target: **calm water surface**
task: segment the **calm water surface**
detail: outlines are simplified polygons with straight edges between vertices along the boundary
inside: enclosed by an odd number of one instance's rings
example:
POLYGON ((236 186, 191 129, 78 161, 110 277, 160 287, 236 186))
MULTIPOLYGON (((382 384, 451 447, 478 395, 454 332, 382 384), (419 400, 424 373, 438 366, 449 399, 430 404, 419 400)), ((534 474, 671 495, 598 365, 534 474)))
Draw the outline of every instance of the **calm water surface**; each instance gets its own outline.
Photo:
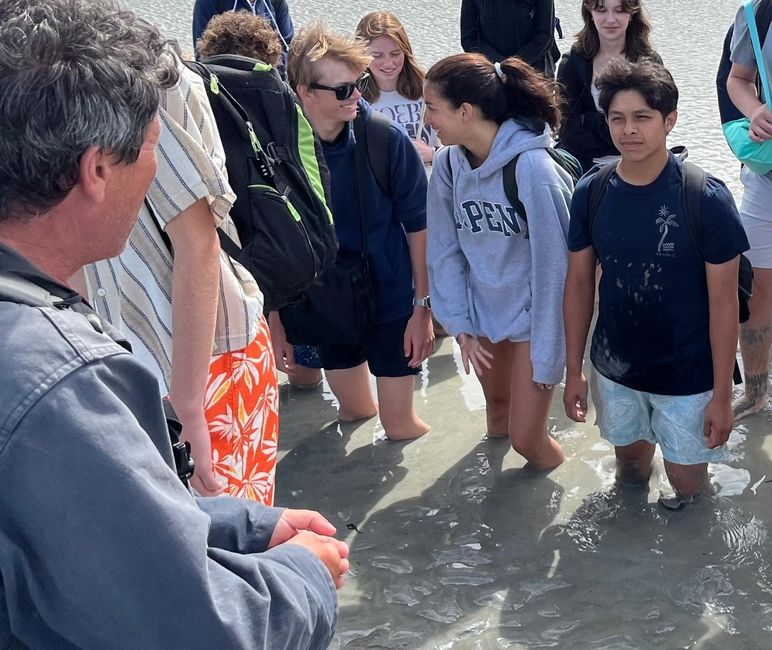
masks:
MULTIPOLYGON (((623 650, 656 648, 751 649, 772 647, 772 574, 768 528, 772 522, 770 412, 754 416, 732 433, 730 461, 710 467, 719 494, 687 512, 663 513, 654 503, 664 478, 660 458, 650 493, 616 495, 613 491, 613 449, 600 439, 594 426, 575 426, 562 415, 561 394, 557 390, 549 424, 566 451, 567 463, 547 476, 530 473, 504 442, 485 440, 484 402, 477 382, 459 372, 460 360, 454 342, 445 340, 424 369, 416 396, 419 414, 433 426, 433 432, 411 444, 385 443, 377 419, 356 426, 335 423, 335 404, 328 391, 302 392, 283 387, 278 502, 286 506, 319 508, 330 517, 351 546, 353 574, 340 595, 340 616, 335 648, 563 648, 569 650, 623 650)), ((692 159, 721 177, 738 193, 737 168, 720 136, 713 79, 723 36, 739 2, 732 0, 649 0, 655 43, 681 90, 680 117, 670 143, 688 145, 692 159)), ((420 60, 426 65, 458 49, 458 1, 290 1, 297 26, 311 19, 324 19, 340 30, 353 30, 360 16, 374 9, 390 9, 404 20, 420 60)), ((189 46, 191 0, 129 0, 129 4, 189 46)), ((556 0, 567 38, 558 44, 566 50, 579 24, 578 1, 556 0)))

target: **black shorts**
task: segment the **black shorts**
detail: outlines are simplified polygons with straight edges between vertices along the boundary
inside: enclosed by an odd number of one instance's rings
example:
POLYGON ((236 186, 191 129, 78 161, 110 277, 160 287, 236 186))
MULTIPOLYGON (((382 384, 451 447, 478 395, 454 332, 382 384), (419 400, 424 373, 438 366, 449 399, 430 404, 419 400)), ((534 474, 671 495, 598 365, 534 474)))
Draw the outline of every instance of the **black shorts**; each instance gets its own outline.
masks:
POLYGON ((404 334, 410 315, 402 318, 384 323, 372 325, 365 334, 365 340, 363 344, 352 346, 321 346, 319 352, 323 369, 330 370, 348 369, 358 366, 367 361, 371 373, 377 377, 399 377, 417 375, 421 368, 411 368, 408 364, 410 357, 404 357, 404 334))

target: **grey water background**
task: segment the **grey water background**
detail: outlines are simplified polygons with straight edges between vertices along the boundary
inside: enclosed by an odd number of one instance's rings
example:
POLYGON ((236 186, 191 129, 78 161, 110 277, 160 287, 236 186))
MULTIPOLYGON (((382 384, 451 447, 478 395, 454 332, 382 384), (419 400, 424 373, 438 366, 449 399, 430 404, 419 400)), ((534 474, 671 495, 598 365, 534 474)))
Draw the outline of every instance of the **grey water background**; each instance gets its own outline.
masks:
MULTIPOLYGON (((352 574, 340 595, 340 615, 334 648, 399 648, 436 649, 550 648, 605 650, 661 648, 750 649, 772 648, 772 579, 769 528, 772 523, 772 444, 768 438, 772 416, 768 410, 743 422, 731 435, 729 461, 710 466, 718 495, 685 512, 663 513, 654 503, 664 475, 659 456, 650 493, 618 495, 613 490, 613 449, 600 439, 594 426, 573 424, 564 417, 558 389, 548 424, 566 450, 567 463, 546 476, 530 472, 504 441, 485 440, 484 400, 476 380, 463 374, 455 342, 445 339, 424 367, 416 394, 418 413, 434 427, 424 438, 404 445, 386 442, 377 419, 345 426, 335 421, 335 402, 326 387, 307 393, 283 385, 277 504, 316 508, 327 514, 351 546, 352 574)), ((739 198, 738 168, 721 136, 715 104, 714 74, 724 33, 740 2, 733 0, 648 0, 655 44, 681 89, 680 116, 670 144, 687 144, 691 158, 726 181, 739 198)), ((361 15, 376 8, 394 11, 406 25, 420 61, 427 66, 442 56, 458 51, 459 0, 423 1, 289 0, 296 25, 322 18, 339 30, 352 31, 361 15)), ((189 47, 191 0, 127 0, 131 6, 189 47)), ((556 0, 567 38, 558 44, 565 51, 579 26, 579 0, 556 0)))

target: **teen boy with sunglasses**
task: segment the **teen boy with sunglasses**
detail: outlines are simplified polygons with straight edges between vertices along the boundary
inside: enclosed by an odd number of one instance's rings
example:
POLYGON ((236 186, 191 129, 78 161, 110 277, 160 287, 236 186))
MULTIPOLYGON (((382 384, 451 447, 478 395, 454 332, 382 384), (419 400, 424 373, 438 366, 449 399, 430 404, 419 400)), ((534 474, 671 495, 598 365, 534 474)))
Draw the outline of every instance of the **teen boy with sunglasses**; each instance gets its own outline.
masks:
POLYGON ((570 252, 564 299, 567 357, 567 370, 564 400, 567 416, 583 423, 587 413, 587 382, 582 373, 582 362, 594 305, 596 262, 601 264, 599 315, 591 346, 593 398, 601 435, 615 446, 618 481, 648 483, 656 443, 660 445, 674 496, 660 497, 663 506, 677 508, 709 490, 707 463, 720 459, 733 424, 731 401, 738 326, 738 256, 749 247, 731 194, 722 182, 708 175, 701 201, 701 254, 692 240, 682 201, 684 165, 667 150, 666 139, 676 122, 678 91, 670 73, 658 63, 618 61, 611 63, 597 81, 601 104, 621 160, 610 176, 594 217, 588 215, 592 183, 601 172, 591 172, 578 183, 572 202, 568 247, 570 252))
MULTIPOLYGON (((395 125, 390 125, 389 156, 391 171, 391 188, 381 190, 370 168, 357 171, 355 149, 365 144, 355 140, 353 125, 355 119, 370 120, 371 110, 360 93, 370 58, 361 42, 330 33, 322 24, 314 23, 302 30, 293 40, 288 57, 288 80, 301 100, 305 114, 322 143, 323 153, 330 171, 332 207, 340 249, 361 252, 360 215, 367 231, 367 248, 373 273, 376 296, 375 317, 366 334, 363 345, 321 347, 320 355, 330 387, 339 402, 339 418, 345 422, 371 417, 379 411, 385 434, 392 440, 416 438, 428 432, 429 426, 418 418, 413 407, 414 377, 433 349, 434 337, 429 304, 426 262, 426 178, 421 160, 408 136, 395 125), (369 203, 367 214, 359 215, 357 172, 363 172, 363 192, 369 203), (370 391, 369 371, 377 378, 378 407, 370 391)), ((272 320, 272 332, 278 337, 275 324, 272 320)))

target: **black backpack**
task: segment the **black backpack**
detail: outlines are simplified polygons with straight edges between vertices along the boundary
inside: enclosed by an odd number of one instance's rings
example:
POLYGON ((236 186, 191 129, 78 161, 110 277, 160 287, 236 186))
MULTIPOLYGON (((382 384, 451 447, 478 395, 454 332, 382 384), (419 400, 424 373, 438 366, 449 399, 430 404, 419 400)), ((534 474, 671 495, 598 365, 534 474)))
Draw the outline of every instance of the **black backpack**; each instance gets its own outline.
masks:
POLYGON ((239 247, 222 230, 218 231, 223 249, 252 273, 264 295, 266 312, 278 309, 299 298, 318 276, 335 263, 337 244, 332 214, 327 205, 329 175, 323 160, 318 142, 293 93, 272 67, 256 60, 234 55, 218 55, 200 63, 186 62, 187 66, 203 77, 225 152, 229 183, 238 198, 230 213, 243 246, 239 247))
MULTIPOLYGON (((727 91, 727 82, 732 65, 730 57, 731 53, 731 44, 734 28, 734 24, 729 27, 723 44, 722 53, 717 72, 716 79, 717 96, 719 113, 722 125, 745 117, 739 109, 735 107, 727 91)), ((772 0, 762 0, 755 12, 757 26, 762 49, 772 21, 772 0)), ((757 89, 759 89, 759 81, 757 75, 757 89)))
MULTIPOLYGON (((525 223, 527 218, 525 207, 519 197, 516 175, 516 166, 522 152, 511 159, 504 167, 502 173, 502 178, 505 194, 510 204, 515 210, 517 214, 525 223)), ((568 172, 575 185, 583 174, 582 166, 574 156, 566 150, 553 147, 544 147, 545 151, 557 166, 568 172)), ((452 185, 453 172, 450 160, 450 155, 446 157, 448 170, 452 185)))
MULTIPOLYGON (((699 258, 704 259, 702 240, 702 199, 708 176, 706 172, 697 165, 684 161, 682 165, 682 187, 681 191, 682 205, 691 239, 699 258)), ((588 193, 588 226, 591 234, 596 216, 612 174, 616 171, 617 163, 613 162, 600 168, 589 184, 588 193)), ((745 323, 750 316, 749 301, 752 296, 753 271, 750 261, 741 253, 738 277, 739 323, 745 323)))

